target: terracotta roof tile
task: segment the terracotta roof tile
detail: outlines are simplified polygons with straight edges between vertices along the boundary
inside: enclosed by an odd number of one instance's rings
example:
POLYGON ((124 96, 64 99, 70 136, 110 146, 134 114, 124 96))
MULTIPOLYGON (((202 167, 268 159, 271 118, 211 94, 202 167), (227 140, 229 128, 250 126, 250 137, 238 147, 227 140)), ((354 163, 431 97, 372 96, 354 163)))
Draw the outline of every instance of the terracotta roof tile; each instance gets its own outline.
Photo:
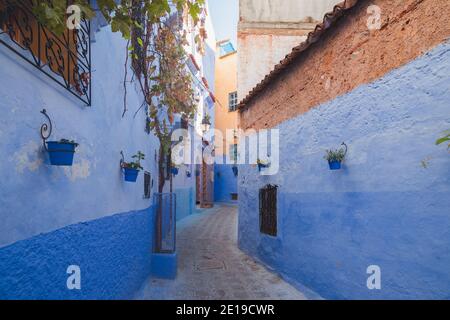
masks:
POLYGON ((305 51, 314 43, 318 41, 328 29, 330 29, 347 11, 355 6, 358 2, 367 1, 365 0, 346 0, 334 6, 333 11, 326 13, 324 16, 323 22, 318 24, 313 31, 309 33, 307 39, 299 45, 293 48, 291 53, 290 53, 278 64, 274 68, 260 83, 256 85, 240 103, 237 109, 244 109, 248 103, 267 87, 272 80, 283 71, 305 51))

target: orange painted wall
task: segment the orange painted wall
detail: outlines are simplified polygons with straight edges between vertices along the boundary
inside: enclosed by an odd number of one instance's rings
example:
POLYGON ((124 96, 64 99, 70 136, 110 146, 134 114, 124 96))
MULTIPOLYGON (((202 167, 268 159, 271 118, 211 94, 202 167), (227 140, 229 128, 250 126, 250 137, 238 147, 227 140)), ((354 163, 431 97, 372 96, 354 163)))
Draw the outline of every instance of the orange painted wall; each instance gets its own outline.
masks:
MULTIPOLYGON (((229 144, 227 145, 225 140, 226 138, 226 129, 238 129, 238 112, 228 112, 229 101, 229 93, 237 91, 237 53, 233 53, 221 58, 218 54, 216 58, 215 75, 215 96, 218 101, 215 105, 215 128, 223 133, 223 142, 224 150, 228 155, 229 151, 229 144)), ((216 156, 219 156, 223 154, 217 147, 216 150, 216 156)), ((241 100, 239 96, 237 100, 241 100)))

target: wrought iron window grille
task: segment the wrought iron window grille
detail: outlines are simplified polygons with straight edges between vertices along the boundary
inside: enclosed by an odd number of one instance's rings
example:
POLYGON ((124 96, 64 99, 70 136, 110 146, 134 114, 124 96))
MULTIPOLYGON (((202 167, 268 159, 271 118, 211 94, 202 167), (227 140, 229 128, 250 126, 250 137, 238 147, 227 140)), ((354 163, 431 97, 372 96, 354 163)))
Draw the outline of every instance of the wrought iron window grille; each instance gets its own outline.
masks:
POLYGON ((32 10, 32 0, 0 0, 0 43, 15 53, 20 57, 35 67, 87 105, 91 106, 91 59, 90 36, 90 20, 81 18, 79 29, 67 30, 63 35, 58 36, 39 23, 32 10))
POLYGON ((152 184, 151 174, 148 172, 144 172, 144 194, 143 198, 146 199, 150 199, 151 197, 151 189, 153 185, 152 184))
POLYGON ((277 193, 278 187, 273 185, 268 185, 259 190, 259 210, 260 232, 268 235, 275 237, 277 236, 277 193))

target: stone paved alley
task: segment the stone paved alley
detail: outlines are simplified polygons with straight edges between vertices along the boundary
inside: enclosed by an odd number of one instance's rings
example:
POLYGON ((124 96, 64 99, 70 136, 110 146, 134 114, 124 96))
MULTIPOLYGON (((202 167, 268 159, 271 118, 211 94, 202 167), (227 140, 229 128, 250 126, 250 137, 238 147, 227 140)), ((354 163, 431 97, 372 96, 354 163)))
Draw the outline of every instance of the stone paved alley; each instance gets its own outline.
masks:
POLYGON ((201 211, 181 221, 178 225, 177 237, 178 265, 178 275, 176 280, 165 280, 149 278, 138 293, 135 299, 177 299, 198 300, 221 299, 239 300, 254 299, 306 299, 305 295, 297 290, 275 274, 271 272, 238 249, 237 244, 237 207, 224 205, 201 211))

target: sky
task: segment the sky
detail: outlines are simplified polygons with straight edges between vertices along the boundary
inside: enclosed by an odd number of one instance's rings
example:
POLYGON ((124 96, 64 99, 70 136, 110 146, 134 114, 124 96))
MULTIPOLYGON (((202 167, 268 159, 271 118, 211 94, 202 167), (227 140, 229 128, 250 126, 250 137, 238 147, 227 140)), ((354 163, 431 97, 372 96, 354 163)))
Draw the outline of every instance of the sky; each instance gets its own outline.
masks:
POLYGON ((231 40, 235 48, 237 48, 237 26, 239 13, 238 0, 209 0, 209 9, 210 13, 213 23, 215 31, 217 41, 227 39, 231 40))

